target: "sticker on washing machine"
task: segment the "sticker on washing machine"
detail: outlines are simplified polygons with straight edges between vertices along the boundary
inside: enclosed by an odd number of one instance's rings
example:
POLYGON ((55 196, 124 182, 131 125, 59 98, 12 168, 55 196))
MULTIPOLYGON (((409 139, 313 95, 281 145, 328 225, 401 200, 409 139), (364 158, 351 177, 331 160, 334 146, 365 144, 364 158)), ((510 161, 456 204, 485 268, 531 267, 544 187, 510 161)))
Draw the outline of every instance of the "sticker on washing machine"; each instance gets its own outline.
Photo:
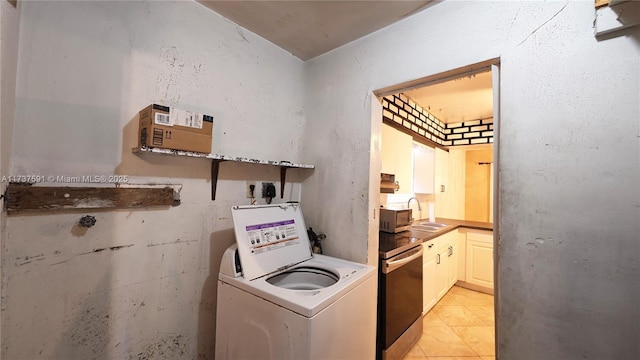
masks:
POLYGON ((246 226, 247 238, 250 244, 251 253, 255 255, 266 252, 282 248, 288 246, 296 244, 300 242, 296 228, 295 221, 292 219, 282 221, 246 226))

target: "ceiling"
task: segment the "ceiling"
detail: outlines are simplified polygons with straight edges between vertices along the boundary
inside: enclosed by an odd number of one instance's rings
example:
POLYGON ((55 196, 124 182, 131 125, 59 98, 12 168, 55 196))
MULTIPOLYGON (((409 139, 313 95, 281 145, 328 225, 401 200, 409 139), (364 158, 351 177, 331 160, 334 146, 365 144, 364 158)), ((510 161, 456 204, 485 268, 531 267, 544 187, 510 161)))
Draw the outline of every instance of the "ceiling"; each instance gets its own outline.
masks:
POLYGON ((490 71, 487 71, 428 86, 402 92, 403 94, 445 123, 454 123, 479 119, 491 118, 493 115, 493 103, 492 76, 490 71))
POLYGON ((311 59, 398 21, 425 8, 433 0, 391 0, 381 1, 367 0, 351 1, 343 0, 339 1, 317 0, 290 1, 286 0, 278 1, 264 0, 260 1, 230 0, 197 0, 202 4, 228 19, 268 40, 303 60, 311 59))
MULTIPOLYGON (((308 60, 332 50, 418 12, 437 2, 433 0, 307 0, 197 0, 203 5, 226 18, 268 40, 303 60, 308 60)), ((403 92, 410 98, 444 122, 449 123, 492 117, 493 105, 491 73, 487 72, 403 92)))

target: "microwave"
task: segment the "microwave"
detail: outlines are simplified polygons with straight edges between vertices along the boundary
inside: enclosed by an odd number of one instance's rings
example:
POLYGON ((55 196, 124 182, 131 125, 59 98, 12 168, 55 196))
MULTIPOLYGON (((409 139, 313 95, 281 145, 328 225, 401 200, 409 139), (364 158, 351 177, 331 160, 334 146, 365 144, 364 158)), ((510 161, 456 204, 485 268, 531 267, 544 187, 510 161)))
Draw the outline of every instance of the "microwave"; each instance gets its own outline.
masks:
POLYGON ((381 208, 379 217, 380 223, 380 231, 388 233, 396 233, 408 230, 411 228, 412 216, 412 209, 387 209, 381 208))

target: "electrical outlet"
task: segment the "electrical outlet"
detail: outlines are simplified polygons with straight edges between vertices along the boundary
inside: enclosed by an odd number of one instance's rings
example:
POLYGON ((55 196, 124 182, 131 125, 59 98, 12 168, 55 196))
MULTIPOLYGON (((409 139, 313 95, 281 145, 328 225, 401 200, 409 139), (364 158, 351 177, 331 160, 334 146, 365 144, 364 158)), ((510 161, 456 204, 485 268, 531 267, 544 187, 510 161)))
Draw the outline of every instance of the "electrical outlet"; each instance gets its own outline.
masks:
POLYGON ((257 193, 256 195, 257 188, 256 190, 256 182, 254 181, 247 181, 246 184, 246 198, 251 198, 256 197, 257 193), (251 190, 253 187, 253 193, 251 190))
POLYGON ((269 182, 263 182, 262 185, 262 198, 274 198, 275 196, 275 187, 273 183, 269 182))

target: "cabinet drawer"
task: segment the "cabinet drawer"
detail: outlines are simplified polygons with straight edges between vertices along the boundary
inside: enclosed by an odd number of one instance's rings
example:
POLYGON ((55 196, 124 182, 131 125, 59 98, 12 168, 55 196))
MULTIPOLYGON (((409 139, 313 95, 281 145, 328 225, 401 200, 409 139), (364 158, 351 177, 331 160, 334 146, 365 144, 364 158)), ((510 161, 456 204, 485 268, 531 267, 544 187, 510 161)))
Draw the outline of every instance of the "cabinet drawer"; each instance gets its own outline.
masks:
POLYGON ((438 239, 432 239, 422 244, 423 248, 423 259, 428 259, 436 255, 437 253, 439 248, 438 243, 438 239))
POLYGON ((443 249, 457 244, 457 236, 458 232, 459 231, 455 230, 447 233, 438 237, 437 240, 439 240, 439 244, 438 245, 439 249, 443 249))
POLYGON ((467 241, 476 241, 485 243, 489 244, 493 244, 493 232, 488 231, 474 230, 467 230, 467 236, 466 234, 467 241))

